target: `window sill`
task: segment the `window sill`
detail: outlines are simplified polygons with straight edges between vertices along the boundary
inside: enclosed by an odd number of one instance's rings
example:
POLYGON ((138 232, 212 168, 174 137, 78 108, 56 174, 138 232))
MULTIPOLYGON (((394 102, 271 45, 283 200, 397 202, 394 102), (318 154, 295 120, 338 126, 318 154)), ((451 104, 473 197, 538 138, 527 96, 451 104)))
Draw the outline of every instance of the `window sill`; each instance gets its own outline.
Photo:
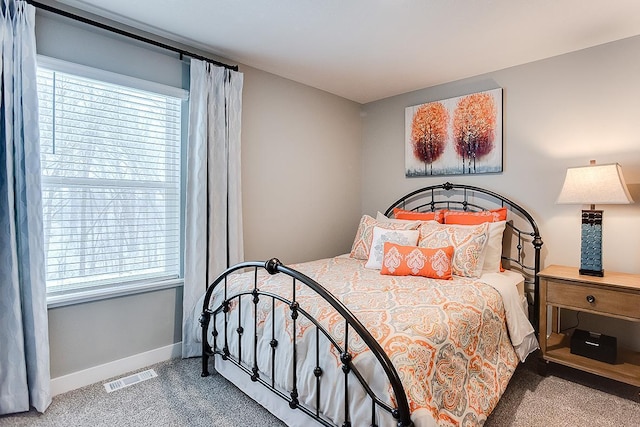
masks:
POLYGON ((140 283, 123 286, 78 291, 57 295, 53 295, 47 296, 47 308, 49 309, 91 302, 113 298, 166 289, 179 287, 183 286, 184 279, 179 278, 149 283, 140 283))

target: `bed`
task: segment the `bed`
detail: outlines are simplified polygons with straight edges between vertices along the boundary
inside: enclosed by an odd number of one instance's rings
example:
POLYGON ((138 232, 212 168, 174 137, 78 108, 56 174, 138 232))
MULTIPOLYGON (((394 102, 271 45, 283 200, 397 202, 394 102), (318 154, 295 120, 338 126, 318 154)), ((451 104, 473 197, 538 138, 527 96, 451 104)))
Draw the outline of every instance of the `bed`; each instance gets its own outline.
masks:
POLYGON ((405 426, 482 425, 497 403, 519 363, 538 347, 536 337, 541 238, 533 217, 523 208, 497 193, 474 186, 446 183, 418 189, 398 199, 383 213, 362 216, 351 252, 332 258, 285 266, 275 258, 264 262, 245 262, 229 268, 210 285, 201 302, 202 376, 208 376, 211 366, 288 425, 405 426))

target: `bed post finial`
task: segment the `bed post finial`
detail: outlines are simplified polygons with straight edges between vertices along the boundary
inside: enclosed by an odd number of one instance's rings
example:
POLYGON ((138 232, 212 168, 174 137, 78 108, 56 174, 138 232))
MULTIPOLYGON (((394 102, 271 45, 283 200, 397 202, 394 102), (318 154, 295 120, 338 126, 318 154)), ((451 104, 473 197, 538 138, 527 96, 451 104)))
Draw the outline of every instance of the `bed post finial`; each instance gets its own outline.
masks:
POLYGON ((265 268, 269 274, 273 275, 277 273, 278 273, 278 267, 282 266, 283 265, 277 258, 273 258, 265 262, 265 268))
POLYGON ((447 191, 449 191, 454 188, 454 185, 450 182, 446 182, 443 184, 443 188, 447 191))

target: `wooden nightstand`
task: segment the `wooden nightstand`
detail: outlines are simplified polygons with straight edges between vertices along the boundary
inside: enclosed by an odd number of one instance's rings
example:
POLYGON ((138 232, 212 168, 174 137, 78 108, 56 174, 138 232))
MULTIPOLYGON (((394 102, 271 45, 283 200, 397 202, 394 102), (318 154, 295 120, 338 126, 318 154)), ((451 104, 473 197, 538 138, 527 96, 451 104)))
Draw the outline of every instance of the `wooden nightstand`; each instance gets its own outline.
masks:
POLYGON ((559 308, 563 308, 605 316, 640 322, 640 275, 610 272, 605 272, 604 277, 580 276, 576 267, 552 265, 540 272, 540 345, 542 353, 541 371, 549 361, 561 364, 640 387, 640 353, 618 347, 618 355, 616 364, 610 364, 570 353, 569 342, 571 338, 558 330, 559 308), (551 309, 551 333, 548 338, 548 309, 551 309))

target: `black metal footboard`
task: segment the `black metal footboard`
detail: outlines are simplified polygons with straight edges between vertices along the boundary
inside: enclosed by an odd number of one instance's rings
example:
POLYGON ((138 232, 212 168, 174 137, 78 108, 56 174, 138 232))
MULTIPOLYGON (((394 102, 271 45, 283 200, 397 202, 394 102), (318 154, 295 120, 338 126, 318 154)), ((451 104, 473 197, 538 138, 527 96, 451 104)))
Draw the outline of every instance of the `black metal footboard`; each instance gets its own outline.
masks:
POLYGON ((397 427, 413 427, 407 397, 399 376, 391 361, 380 345, 355 316, 339 301, 317 282, 296 270, 286 267, 275 258, 265 262, 244 262, 229 268, 210 285, 205 296, 200 322, 202 327, 202 376, 209 376, 209 357, 218 354, 225 360, 234 364, 248 374, 252 381, 260 383, 285 400, 291 409, 299 409, 323 425, 330 426, 335 425, 321 413, 320 386, 323 370, 319 363, 320 336, 324 337, 339 354, 344 376, 344 404, 343 427, 350 427, 353 423, 349 401, 349 381, 357 381, 371 401, 371 426, 376 426, 379 410, 389 412, 397 422, 397 427), (262 297, 271 302, 272 310, 274 314, 276 302, 286 304, 289 308, 289 313, 293 327, 291 352, 293 387, 286 392, 275 383, 275 356, 279 346, 273 329, 269 346, 272 353, 270 378, 263 378, 258 368, 257 306, 262 297), (387 377, 392 390, 392 397, 397 407, 393 407, 377 396, 353 363, 349 347, 349 333, 358 335, 376 359, 387 377), (296 299, 296 284, 303 284, 328 302, 344 319, 344 344, 340 345, 323 326, 302 307, 296 299), (299 316, 303 316, 314 325, 316 359, 314 372, 298 372, 296 337, 296 323, 299 316), (259 269, 264 269, 271 274, 283 274, 292 277, 292 299, 261 290, 257 287, 259 269), (237 329, 229 331, 230 306, 237 301, 240 310, 240 299, 244 296, 251 299, 254 308, 252 325, 241 325, 239 313, 237 329), (254 269, 253 289, 229 295, 227 281, 230 274, 243 269, 254 269), (242 361, 242 350, 238 351, 238 355, 232 355, 229 349, 229 335, 235 333, 241 336, 245 333, 252 333, 253 360, 242 361), (303 405, 299 399, 298 388, 301 375, 313 375, 315 379, 315 405, 303 405), (223 285, 223 301, 217 306, 209 309, 210 301, 215 289, 223 285), (218 330, 216 316, 224 316, 224 331, 218 330), (210 323, 213 319, 212 342, 212 346, 209 341, 210 323))

